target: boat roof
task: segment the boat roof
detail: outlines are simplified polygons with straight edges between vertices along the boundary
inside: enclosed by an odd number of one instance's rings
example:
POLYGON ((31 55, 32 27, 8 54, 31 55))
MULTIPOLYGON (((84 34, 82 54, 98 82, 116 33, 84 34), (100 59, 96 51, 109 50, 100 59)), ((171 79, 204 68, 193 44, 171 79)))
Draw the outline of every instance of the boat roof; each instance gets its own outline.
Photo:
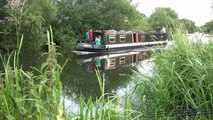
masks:
POLYGON ((110 34, 126 34, 139 33, 145 33, 143 34, 148 33, 156 33, 156 31, 153 31, 147 32, 135 30, 131 31, 119 30, 121 31, 111 30, 97 30, 93 32, 96 33, 102 33, 103 34, 104 33, 109 35, 110 34))

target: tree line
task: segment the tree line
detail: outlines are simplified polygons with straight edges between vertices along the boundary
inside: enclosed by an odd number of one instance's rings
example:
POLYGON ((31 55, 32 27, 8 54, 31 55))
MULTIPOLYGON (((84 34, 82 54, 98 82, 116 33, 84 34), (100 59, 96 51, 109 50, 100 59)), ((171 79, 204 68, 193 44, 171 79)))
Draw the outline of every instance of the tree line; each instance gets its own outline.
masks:
MULTIPOLYGON (((51 24, 53 27, 54 35, 54 39, 57 44, 61 44, 73 46, 79 40, 84 38, 84 34, 89 28, 96 29, 102 29, 106 30, 110 29, 119 30, 133 30, 146 31, 155 30, 156 27, 161 27, 165 26, 168 30, 174 30, 181 25, 182 28, 190 33, 197 31, 198 29, 194 22, 188 19, 179 19, 178 15, 175 11, 170 8, 156 8, 154 12, 148 17, 141 13, 136 9, 136 5, 132 5, 130 0, 0 0, 0 49, 6 48, 15 49, 18 45, 23 34, 24 42, 23 46, 32 47, 35 49, 40 48, 35 46, 40 46, 45 43, 46 35, 46 31, 51 24)), ((202 27, 206 33, 212 33, 212 29, 213 21, 211 21, 202 26, 202 27)))

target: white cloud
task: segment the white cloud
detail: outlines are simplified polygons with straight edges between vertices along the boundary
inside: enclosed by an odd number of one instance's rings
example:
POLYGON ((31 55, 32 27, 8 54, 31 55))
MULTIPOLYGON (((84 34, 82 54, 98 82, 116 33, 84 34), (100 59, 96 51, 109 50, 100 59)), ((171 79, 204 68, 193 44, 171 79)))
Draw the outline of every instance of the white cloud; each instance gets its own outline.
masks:
POLYGON ((197 26, 200 26, 205 24, 205 23, 210 21, 213 20, 213 10, 211 7, 213 1, 211 0, 133 0, 134 3, 138 2, 138 8, 136 8, 147 16, 151 15, 156 7, 169 7, 174 10, 178 15, 180 19, 182 18, 186 18, 191 20, 195 22, 197 26))

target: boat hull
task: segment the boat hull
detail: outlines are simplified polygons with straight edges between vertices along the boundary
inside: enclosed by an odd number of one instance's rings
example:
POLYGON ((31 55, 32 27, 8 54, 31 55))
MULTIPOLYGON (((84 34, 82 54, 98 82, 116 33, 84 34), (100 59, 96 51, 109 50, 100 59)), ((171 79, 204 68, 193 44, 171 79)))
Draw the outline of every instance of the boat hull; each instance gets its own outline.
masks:
POLYGON ((159 41, 155 42, 149 42, 133 43, 119 44, 103 45, 99 47, 97 47, 94 45, 87 43, 78 43, 78 44, 76 48, 77 51, 95 52, 99 52, 102 53, 116 51, 126 50, 135 49, 149 47, 156 46, 161 45, 159 46, 166 45, 167 43, 167 41, 159 41))
POLYGON ((107 50, 104 45, 98 47, 92 44, 88 43, 78 43, 76 49, 77 51, 81 51, 94 52, 106 52, 107 50))

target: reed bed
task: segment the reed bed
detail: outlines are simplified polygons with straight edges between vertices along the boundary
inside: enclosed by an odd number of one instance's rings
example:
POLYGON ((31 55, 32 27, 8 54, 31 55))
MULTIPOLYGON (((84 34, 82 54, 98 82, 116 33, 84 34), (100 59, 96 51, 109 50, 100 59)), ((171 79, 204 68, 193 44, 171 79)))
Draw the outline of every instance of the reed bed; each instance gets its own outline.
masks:
POLYGON ((154 53, 152 57, 153 58, 152 63, 153 67, 152 74, 148 76, 136 72, 133 78, 136 83, 136 87, 133 96, 133 103, 132 107, 137 110, 143 112, 143 119, 195 119, 212 119, 213 117, 213 77, 213 43, 211 42, 207 44, 203 43, 199 39, 195 42, 188 41, 185 34, 181 32, 178 32, 172 35, 173 43, 173 47, 163 50, 159 53, 154 53))
MULTIPOLYGON (((7 59, 1 55, 1 59, 5 70, 0 71, 0 117, 1 120, 29 120, 27 119, 34 120, 46 120, 50 119, 53 120, 59 118, 63 119, 63 115, 58 111, 61 111, 60 102, 60 95, 62 90, 62 86, 60 80, 60 75, 63 67, 57 64, 55 47, 53 41, 52 30, 50 27, 50 31, 51 32, 47 31, 48 43, 48 47, 49 47, 47 55, 47 61, 42 64, 40 69, 33 68, 34 72, 30 72, 22 70, 21 65, 19 65, 19 56, 21 48, 21 43, 18 52, 13 52, 7 59), (39 75, 34 75, 35 70, 39 75)), ((21 40, 23 42, 23 36, 21 40)))
POLYGON ((96 70, 97 80, 99 81, 100 89, 102 92, 102 96, 99 98, 95 98, 95 101, 94 103, 93 100, 94 98, 91 98, 87 101, 84 100, 83 96, 80 96, 79 101, 79 114, 75 114, 71 112, 65 115, 66 119, 79 120, 134 120, 140 120, 141 113, 133 110, 131 108, 130 100, 128 90, 126 92, 124 103, 121 103, 118 98, 118 96, 110 94, 103 92, 105 91, 104 84, 104 76, 103 78, 99 71, 100 70, 96 70))

